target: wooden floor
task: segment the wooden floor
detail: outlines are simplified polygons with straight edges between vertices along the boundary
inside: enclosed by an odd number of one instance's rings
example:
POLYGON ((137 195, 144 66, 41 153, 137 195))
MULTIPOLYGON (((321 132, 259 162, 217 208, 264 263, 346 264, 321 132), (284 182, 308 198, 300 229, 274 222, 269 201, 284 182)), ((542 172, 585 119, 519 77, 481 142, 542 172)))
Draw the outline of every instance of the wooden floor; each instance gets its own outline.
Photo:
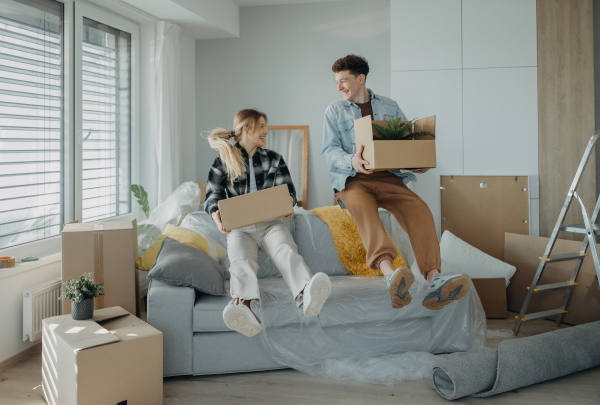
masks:
MULTIPOLYGON (((400 382, 393 387, 350 381, 339 381, 318 376, 310 376, 291 369, 275 371, 192 377, 174 377, 164 379, 164 404, 172 405, 193 404, 341 404, 411 404, 420 405, 449 403, 437 394, 430 380, 400 382)), ((565 404, 600 404, 600 366, 565 377, 484 399, 466 398, 456 401, 465 404, 538 404, 542 405, 565 404)), ((41 355, 36 355, 0 374, 0 405, 45 403, 41 396, 40 376, 41 364, 41 355)), ((522 326, 519 338, 554 330, 553 322, 541 320, 528 323, 522 326)), ((509 337, 514 318, 511 314, 507 320, 488 320, 488 329, 506 331, 500 334, 509 337)), ((504 338, 488 339, 488 347, 497 347, 504 338)))

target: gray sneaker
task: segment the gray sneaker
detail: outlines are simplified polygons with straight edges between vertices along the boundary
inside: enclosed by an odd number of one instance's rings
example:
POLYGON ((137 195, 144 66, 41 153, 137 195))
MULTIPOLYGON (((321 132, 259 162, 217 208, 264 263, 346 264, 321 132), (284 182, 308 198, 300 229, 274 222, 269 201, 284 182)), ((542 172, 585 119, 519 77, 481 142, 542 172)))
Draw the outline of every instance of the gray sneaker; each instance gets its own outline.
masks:
POLYGON ((397 269, 391 274, 384 276, 384 279, 387 285, 391 298, 393 308, 402 308, 402 307, 410 304, 412 298, 409 292, 409 289, 412 285, 414 281, 414 276, 409 268, 405 266, 402 266, 397 269))
POLYGON ((431 310, 438 310, 451 303, 460 299, 466 295, 470 287, 469 278, 465 275, 455 274, 446 276, 440 275, 436 275, 428 286, 427 289, 427 294, 424 299, 422 305, 431 310))

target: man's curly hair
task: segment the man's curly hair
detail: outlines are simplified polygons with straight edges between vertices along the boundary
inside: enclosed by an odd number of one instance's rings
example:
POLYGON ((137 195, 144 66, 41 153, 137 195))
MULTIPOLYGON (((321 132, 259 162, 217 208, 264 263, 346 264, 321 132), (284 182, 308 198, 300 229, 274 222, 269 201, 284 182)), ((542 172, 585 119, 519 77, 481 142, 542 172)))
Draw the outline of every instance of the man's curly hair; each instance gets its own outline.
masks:
POLYGON ((333 64, 332 69, 333 72, 336 73, 347 70, 352 74, 356 76, 363 74, 367 76, 369 72, 369 66, 367 61, 364 57, 352 54, 351 54, 339 59, 333 64))

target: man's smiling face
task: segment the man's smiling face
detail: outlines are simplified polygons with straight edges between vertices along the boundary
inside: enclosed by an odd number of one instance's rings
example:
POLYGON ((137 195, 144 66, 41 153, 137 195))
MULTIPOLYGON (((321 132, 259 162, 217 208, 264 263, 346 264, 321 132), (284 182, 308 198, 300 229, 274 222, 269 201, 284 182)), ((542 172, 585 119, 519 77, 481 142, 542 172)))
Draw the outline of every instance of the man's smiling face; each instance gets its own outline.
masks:
POLYGON ((335 79, 337 86, 338 91, 340 91, 346 101, 352 101, 354 97, 358 95, 360 90, 364 85, 365 75, 360 75, 356 76, 348 70, 335 73, 335 79))

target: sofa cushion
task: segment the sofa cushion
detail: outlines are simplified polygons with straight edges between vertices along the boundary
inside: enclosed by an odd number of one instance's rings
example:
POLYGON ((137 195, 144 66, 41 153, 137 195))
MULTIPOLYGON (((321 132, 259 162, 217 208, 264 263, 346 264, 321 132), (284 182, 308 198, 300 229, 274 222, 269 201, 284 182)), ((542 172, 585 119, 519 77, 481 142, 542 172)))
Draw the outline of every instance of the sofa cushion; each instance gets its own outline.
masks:
POLYGON ((202 251, 194 247, 178 241, 169 237, 165 237, 156 258, 155 264, 148 273, 147 278, 151 280, 157 280, 169 285, 191 287, 201 292, 214 295, 222 295, 226 293, 224 289, 225 269, 216 261, 202 251))
MULTIPOLYGON (((389 294, 381 277, 338 276, 331 277, 332 291, 330 296, 319 316, 321 326, 326 327, 345 324, 353 324, 428 317, 433 316, 433 311, 421 311, 417 312, 408 310, 400 311, 391 307, 389 294)), ((276 326, 281 326, 296 322, 301 311, 296 306, 293 301, 291 292, 282 278, 259 279, 259 287, 261 291, 262 305, 270 308, 277 306, 277 319, 268 320, 269 325, 276 326)), ((223 320, 222 312, 232 298, 225 296, 214 296, 203 294, 197 294, 193 315, 193 326, 194 332, 214 332, 229 331, 223 320)), ((227 281, 224 288, 228 289, 227 281)), ((267 308, 262 308, 269 312, 267 308)))

